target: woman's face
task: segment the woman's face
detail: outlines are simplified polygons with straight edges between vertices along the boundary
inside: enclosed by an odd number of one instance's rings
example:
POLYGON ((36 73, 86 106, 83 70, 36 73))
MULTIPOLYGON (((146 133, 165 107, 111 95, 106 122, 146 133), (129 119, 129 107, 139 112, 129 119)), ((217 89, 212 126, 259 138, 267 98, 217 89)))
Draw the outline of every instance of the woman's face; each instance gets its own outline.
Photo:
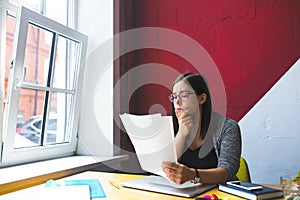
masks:
POLYGON ((173 103, 174 105, 176 116, 178 117, 182 111, 185 111, 190 114, 193 115, 197 113, 199 116, 199 104, 198 97, 192 87, 187 83, 183 81, 179 81, 173 86, 173 90, 172 93, 178 98, 175 98, 173 103))

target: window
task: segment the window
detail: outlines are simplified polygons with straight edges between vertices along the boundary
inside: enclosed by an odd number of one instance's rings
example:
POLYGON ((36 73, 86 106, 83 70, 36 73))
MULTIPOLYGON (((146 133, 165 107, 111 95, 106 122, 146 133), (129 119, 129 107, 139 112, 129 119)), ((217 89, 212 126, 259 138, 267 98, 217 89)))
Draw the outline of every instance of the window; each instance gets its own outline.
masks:
MULTIPOLYGON (((78 106, 80 94, 83 69, 83 60, 85 56, 87 41, 87 37, 69 28, 26 8, 22 7, 20 17, 18 21, 16 31, 13 36, 14 40, 11 63, 8 82, 6 100, 3 107, 5 107, 3 132, 2 161, 0 165, 8 165, 73 154, 76 148, 77 142, 77 128, 79 113, 78 106)), ((9 15, 6 16, 8 21, 9 15)))

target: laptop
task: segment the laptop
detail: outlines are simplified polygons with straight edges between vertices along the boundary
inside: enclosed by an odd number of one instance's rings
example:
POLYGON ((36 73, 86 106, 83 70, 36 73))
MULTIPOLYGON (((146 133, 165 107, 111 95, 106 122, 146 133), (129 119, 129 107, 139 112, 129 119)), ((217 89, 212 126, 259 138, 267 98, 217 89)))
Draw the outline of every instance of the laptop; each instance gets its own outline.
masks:
POLYGON ((122 187, 132 188, 142 190, 150 191, 154 192, 167 194, 184 197, 194 197, 211 189, 217 186, 214 184, 195 184, 191 182, 187 182, 183 184, 176 184, 170 181, 163 177, 154 175, 150 175, 145 177, 121 183, 122 187))

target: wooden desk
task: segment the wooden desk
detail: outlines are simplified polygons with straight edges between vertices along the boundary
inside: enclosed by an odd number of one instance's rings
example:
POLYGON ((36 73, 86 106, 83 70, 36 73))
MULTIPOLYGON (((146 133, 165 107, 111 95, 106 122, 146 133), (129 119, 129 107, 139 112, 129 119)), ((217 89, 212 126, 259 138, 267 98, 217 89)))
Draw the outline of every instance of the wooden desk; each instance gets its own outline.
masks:
MULTIPOLYGON (((146 191, 139 190, 121 187, 122 188, 118 189, 110 184, 108 180, 113 180, 118 183, 119 183, 143 177, 143 175, 136 175, 115 173, 97 172, 88 171, 75 175, 74 175, 64 179, 93 179, 98 178, 104 190, 107 197, 104 199, 117 200, 142 200, 146 199, 153 200, 164 200, 195 199, 193 198, 188 198, 180 197, 169 195, 146 191)), ((28 192, 32 193, 39 188, 45 185, 40 185, 30 188, 29 188, 1 196, 0 200, 12 199, 16 200, 20 199, 24 199, 23 193, 28 192)), ((224 199, 230 200, 243 199, 236 196, 221 192, 216 188, 215 188, 203 194, 199 195, 199 197, 208 194, 216 194, 219 198, 224 199)), ((270 187, 279 188, 279 186, 273 185, 270 187)))

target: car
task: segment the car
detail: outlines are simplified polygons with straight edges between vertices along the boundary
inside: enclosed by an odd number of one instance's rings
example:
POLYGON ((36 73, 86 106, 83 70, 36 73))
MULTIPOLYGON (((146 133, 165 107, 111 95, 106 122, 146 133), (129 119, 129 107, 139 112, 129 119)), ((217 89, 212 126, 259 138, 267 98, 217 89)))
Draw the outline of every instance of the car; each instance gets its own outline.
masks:
MULTIPOLYGON (((43 122, 42 116, 37 115, 39 116, 34 116, 30 117, 28 121, 18 127, 17 128, 16 132, 22 136, 32 141, 37 144, 40 144, 41 133, 42 125, 42 120, 43 122)), ((57 126, 57 119, 56 115, 50 115, 48 120, 49 120, 48 126, 47 137, 47 143, 51 143, 56 142, 57 126)))

